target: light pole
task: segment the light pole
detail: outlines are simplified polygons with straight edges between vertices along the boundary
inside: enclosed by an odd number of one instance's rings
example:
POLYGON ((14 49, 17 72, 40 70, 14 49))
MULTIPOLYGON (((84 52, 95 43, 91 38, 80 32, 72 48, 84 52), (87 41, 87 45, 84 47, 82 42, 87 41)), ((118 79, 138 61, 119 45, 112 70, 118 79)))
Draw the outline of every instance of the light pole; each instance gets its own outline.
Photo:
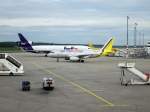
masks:
POLYGON ((128 24, 129 16, 127 16, 127 38, 126 47, 127 53, 126 57, 127 59, 129 54, 128 53, 129 42, 128 44, 128 24))
POLYGON ((127 16, 127 35, 126 48, 126 62, 125 63, 127 68, 127 62, 128 60, 127 61, 129 54, 128 47, 129 47, 128 43, 129 45, 128 40, 128 24, 129 16, 127 16))
POLYGON ((145 43, 144 34, 143 32, 143 49, 145 47, 145 43))
POLYGON ((136 28, 138 24, 137 23, 133 24, 135 25, 134 28, 134 47, 136 50, 136 43, 137 39, 136 41, 137 32, 137 28, 136 28))
POLYGON ((138 39, 139 43, 139 47, 141 47, 141 41, 142 43, 141 38, 141 32, 139 32, 139 41, 138 39))

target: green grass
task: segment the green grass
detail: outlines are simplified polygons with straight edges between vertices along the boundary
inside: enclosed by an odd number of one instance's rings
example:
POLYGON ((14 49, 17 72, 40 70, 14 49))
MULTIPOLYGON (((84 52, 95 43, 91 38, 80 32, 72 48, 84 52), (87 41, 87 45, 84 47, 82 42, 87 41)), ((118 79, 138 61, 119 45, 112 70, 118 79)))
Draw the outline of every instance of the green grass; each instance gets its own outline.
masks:
POLYGON ((15 52, 22 52, 22 51, 19 47, 15 46, 16 47, 0 47, 0 52, 10 53, 15 52))

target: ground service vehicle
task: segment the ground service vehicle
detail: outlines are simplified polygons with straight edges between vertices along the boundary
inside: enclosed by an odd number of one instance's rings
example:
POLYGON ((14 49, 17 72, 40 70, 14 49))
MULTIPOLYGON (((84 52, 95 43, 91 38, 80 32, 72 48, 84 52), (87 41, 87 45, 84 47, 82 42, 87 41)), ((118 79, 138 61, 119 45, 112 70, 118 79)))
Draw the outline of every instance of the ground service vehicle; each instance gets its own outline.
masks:
POLYGON ((30 82, 28 81, 22 81, 22 91, 30 91, 30 82))
POLYGON ((44 77, 42 81, 42 85, 43 89, 48 90, 53 90, 54 88, 54 82, 53 78, 50 78, 44 77))

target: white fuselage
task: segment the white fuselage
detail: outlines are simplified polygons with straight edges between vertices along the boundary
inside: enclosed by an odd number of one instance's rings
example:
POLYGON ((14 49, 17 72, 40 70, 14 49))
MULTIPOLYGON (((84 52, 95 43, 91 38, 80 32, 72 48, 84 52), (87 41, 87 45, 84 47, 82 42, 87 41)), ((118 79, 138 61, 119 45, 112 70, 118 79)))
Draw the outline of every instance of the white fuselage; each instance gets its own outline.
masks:
POLYGON ((39 46, 32 46, 33 50, 36 51, 56 51, 69 50, 73 49, 82 50, 86 50, 90 48, 88 46, 74 45, 70 46, 72 45, 41 45, 39 46))
POLYGON ((59 50, 51 50, 54 51, 49 53, 46 55, 53 58, 57 58, 57 61, 59 61, 59 58, 65 58, 67 60, 73 61, 84 62, 84 59, 87 58, 94 58, 99 56, 102 55, 102 54, 106 48, 107 49, 109 46, 113 46, 111 45, 113 40, 111 37, 108 42, 107 40, 107 44, 106 42, 105 44, 100 50, 100 48, 97 50, 90 49, 88 46, 77 46, 73 47, 69 46, 62 47, 62 51, 60 47, 59 50))
POLYGON ((81 57, 85 59, 86 58, 94 58, 98 56, 99 54, 100 56, 100 51, 96 51, 91 49, 88 49, 84 50, 78 50, 76 51, 72 50, 74 51, 69 50, 71 51, 67 50, 57 51, 53 53, 49 53, 48 56, 54 58, 72 58, 75 57, 73 58, 78 57, 75 59, 79 58, 78 59, 81 57))

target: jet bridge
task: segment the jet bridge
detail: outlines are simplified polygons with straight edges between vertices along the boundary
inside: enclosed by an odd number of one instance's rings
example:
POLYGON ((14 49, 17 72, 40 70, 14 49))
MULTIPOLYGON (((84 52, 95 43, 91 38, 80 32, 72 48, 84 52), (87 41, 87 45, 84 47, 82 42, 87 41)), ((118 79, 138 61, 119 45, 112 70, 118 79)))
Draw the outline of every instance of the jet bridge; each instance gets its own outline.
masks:
POLYGON ((132 84, 130 85, 135 84, 150 84, 150 74, 148 73, 143 73, 139 70, 136 68, 135 67, 135 63, 130 63, 124 62, 126 63, 119 63, 118 66, 120 67, 121 71, 121 76, 120 81, 121 79, 121 85, 126 85, 127 86, 128 84, 132 84), (127 79, 128 76, 124 73, 128 72, 135 76, 139 78, 139 81, 138 79, 128 78, 127 79))
POLYGON ((11 56, 5 53, 0 53, 0 75, 23 75, 24 72, 23 67, 23 66, 18 60, 11 56))

